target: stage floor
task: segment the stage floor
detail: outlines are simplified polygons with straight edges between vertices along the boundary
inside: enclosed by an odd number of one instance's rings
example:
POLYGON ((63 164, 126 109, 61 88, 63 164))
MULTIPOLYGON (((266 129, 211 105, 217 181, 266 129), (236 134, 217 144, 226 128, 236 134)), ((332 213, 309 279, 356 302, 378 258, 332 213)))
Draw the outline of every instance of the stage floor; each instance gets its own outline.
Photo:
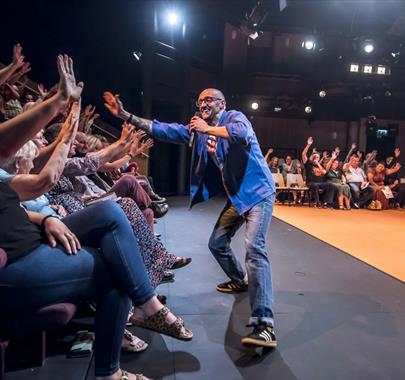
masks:
MULTIPOLYGON (((215 291, 215 285, 227 279, 208 251, 207 243, 211 230, 224 203, 223 199, 215 199, 188 211, 186 197, 169 198, 171 208, 167 216, 160 220, 157 228, 170 252, 183 256, 190 256, 194 259, 191 265, 176 272, 176 282, 158 287, 159 292, 168 296, 168 306, 176 313, 182 316, 195 335, 193 342, 182 342, 140 329, 130 329, 151 344, 145 353, 132 356, 123 356, 122 367, 135 372, 141 372, 157 380, 284 380, 303 379, 307 380, 342 379, 358 380, 363 379, 405 379, 405 288, 403 283, 278 219, 272 221, 269 244, 275 294, 276 331, 279 342, 278 349, 268 352, 244 349, 240 344, 240 338, 250 330, 245 327, 249 314, 247 294, 235 295, 222 294, 215 291)), ((66 359, 64 355, 56 355, 49 358, 43 368, 14 372, 6 375, 6 380, 73 380, 84 379, 86 368, 82 360, 66 359)), ((233 247, 242 261, 244 256, 243 229, 234 238, 233 247)), ((88 379, 93 379, 91 367, 88 379)))
POLYGON ((318 209, 313 207, 299 206, 275 205, 274 216, 310 234, 400 280, 405 282, 405 212, 396 210, 372 211, 365 209, 346 211, 330 209, 318 209))

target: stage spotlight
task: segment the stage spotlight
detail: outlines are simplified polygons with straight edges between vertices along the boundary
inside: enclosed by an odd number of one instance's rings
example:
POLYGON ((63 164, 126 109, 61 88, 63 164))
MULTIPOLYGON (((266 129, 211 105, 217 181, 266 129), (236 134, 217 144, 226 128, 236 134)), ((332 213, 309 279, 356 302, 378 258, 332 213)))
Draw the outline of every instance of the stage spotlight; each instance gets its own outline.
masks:
POLYGON ((259 108, 259 104, 256 102, 252 102, 251 107, 253 110, 257 110, 259 108))
POLYGON ((374 50, 374 46, 373 41, 367 40, 365 40, 363 46, 363 50, 368 54, 369 54, 374 50))
POLYGON ((282 107, 274 107, 274 112, 281 112, 282 111, 282 107))
POLYGON ((173 26, 177 24, 179 20, 179 16, 176 12, 172 11, 167 14, 167 20, 170 25, 173 26))
POLYGON ((319 96, 322 98, 326 97, 326 91, 322 90, 319 92, 319 96))
POLYGON ((304 48, 307 50, 314 50, 316 45, 315 41, 310 39, 303 41, 302 46, 304 48))
POLYGON ((392 95, 391 91, 387 90, 386 90, 384 94, 386 98, 387 97, 391 97, 392 95))
POLYGON ((310 106, 306 106, 304 110, 306 114, 307 113, 308 114, 312 113, 312 107, 310 106))
POLYGON ((378 66, 377 69, 377 74, 380 75, 386 75, 387 73, 386 67, 384 66, 378 66))
POLYGON ((350 72, 357 72, 355 73, 359 72, 359 65, 357 64, 351 64, 350 67, 350 72))
POLYGON ((373 67, 372 65, 364 65, 363 68, 363 73, 370 74, 372 73, 373 67))
POLYGON ((133 51, 133 55, 136 60, 139 61, 140 61, 142 56, 142 52, 138 51, 133 51))

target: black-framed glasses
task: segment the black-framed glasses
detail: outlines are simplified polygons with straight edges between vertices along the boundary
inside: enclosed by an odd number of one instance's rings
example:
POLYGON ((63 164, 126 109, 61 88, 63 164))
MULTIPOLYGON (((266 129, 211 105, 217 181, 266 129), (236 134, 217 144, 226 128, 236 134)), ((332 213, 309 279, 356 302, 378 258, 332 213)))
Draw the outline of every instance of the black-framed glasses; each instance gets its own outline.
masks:
POLYGON ((198 99, 195 104, 196 104, 197 107, 200 107, 203 103, 208 104, 208 105, 213 103, 214 101, 219 100, 224 100, 220 98, 210 97, 206 97, 202 99, 198 99))

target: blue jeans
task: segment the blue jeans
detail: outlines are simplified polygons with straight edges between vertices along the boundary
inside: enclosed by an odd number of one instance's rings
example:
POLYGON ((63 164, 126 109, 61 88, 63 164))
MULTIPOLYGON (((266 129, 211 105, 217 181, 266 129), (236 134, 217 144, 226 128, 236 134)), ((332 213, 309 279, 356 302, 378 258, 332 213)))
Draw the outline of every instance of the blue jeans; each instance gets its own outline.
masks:
POLYGON ((114 202, 104 201, 68 216, 62 220, 76 235, 82 244, 82 248, 76 255, 68 256, 60 245, 54 248, 47 244, 42 244, 27 255, 0 270, 0 296, 2 308, 1 314, 5 315, 5 309, 11 317, 17 313, 26 312, 55 303, 66 302, 76 302, 92 299, 98 301, 95 322, 95 368, 96 376, 108 376, 118 370, 124 329, 132 301, 135 306, 143 304, 154 296, 154 290, 151 285, 131 227, 121 208, 114 202))
POLYGON ((249 294, 251 310, 251 316, 248 322, 253 325, 264 324, 274 326, 273 301, 273 295, 271 267, 266 248, 266 237, 270 225, 275 198, 275 194, 266 198, 242 215, 239 215, 232 204, 229 200, 222 211, 219 217, 209 240, 209 248, 215 258, 221 267, 231 280, 239 284, 243 283, 247 272, 249 287, 249 294), (243 223, 246 223, 245 240, 246 255, 245 260, 246 272, 236 257, 230 245, 232 238, 243 223))

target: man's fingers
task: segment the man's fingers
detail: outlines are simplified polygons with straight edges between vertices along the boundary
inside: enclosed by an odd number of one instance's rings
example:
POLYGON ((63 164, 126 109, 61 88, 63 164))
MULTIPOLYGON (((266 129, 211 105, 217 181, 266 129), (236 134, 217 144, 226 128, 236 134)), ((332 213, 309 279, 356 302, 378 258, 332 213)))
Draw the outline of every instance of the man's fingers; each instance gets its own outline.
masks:
POLYGON ((46 232, 47 237, 50 244, 52 248, 56 247, 56 240, 54 236, 50 233, 46 232))

